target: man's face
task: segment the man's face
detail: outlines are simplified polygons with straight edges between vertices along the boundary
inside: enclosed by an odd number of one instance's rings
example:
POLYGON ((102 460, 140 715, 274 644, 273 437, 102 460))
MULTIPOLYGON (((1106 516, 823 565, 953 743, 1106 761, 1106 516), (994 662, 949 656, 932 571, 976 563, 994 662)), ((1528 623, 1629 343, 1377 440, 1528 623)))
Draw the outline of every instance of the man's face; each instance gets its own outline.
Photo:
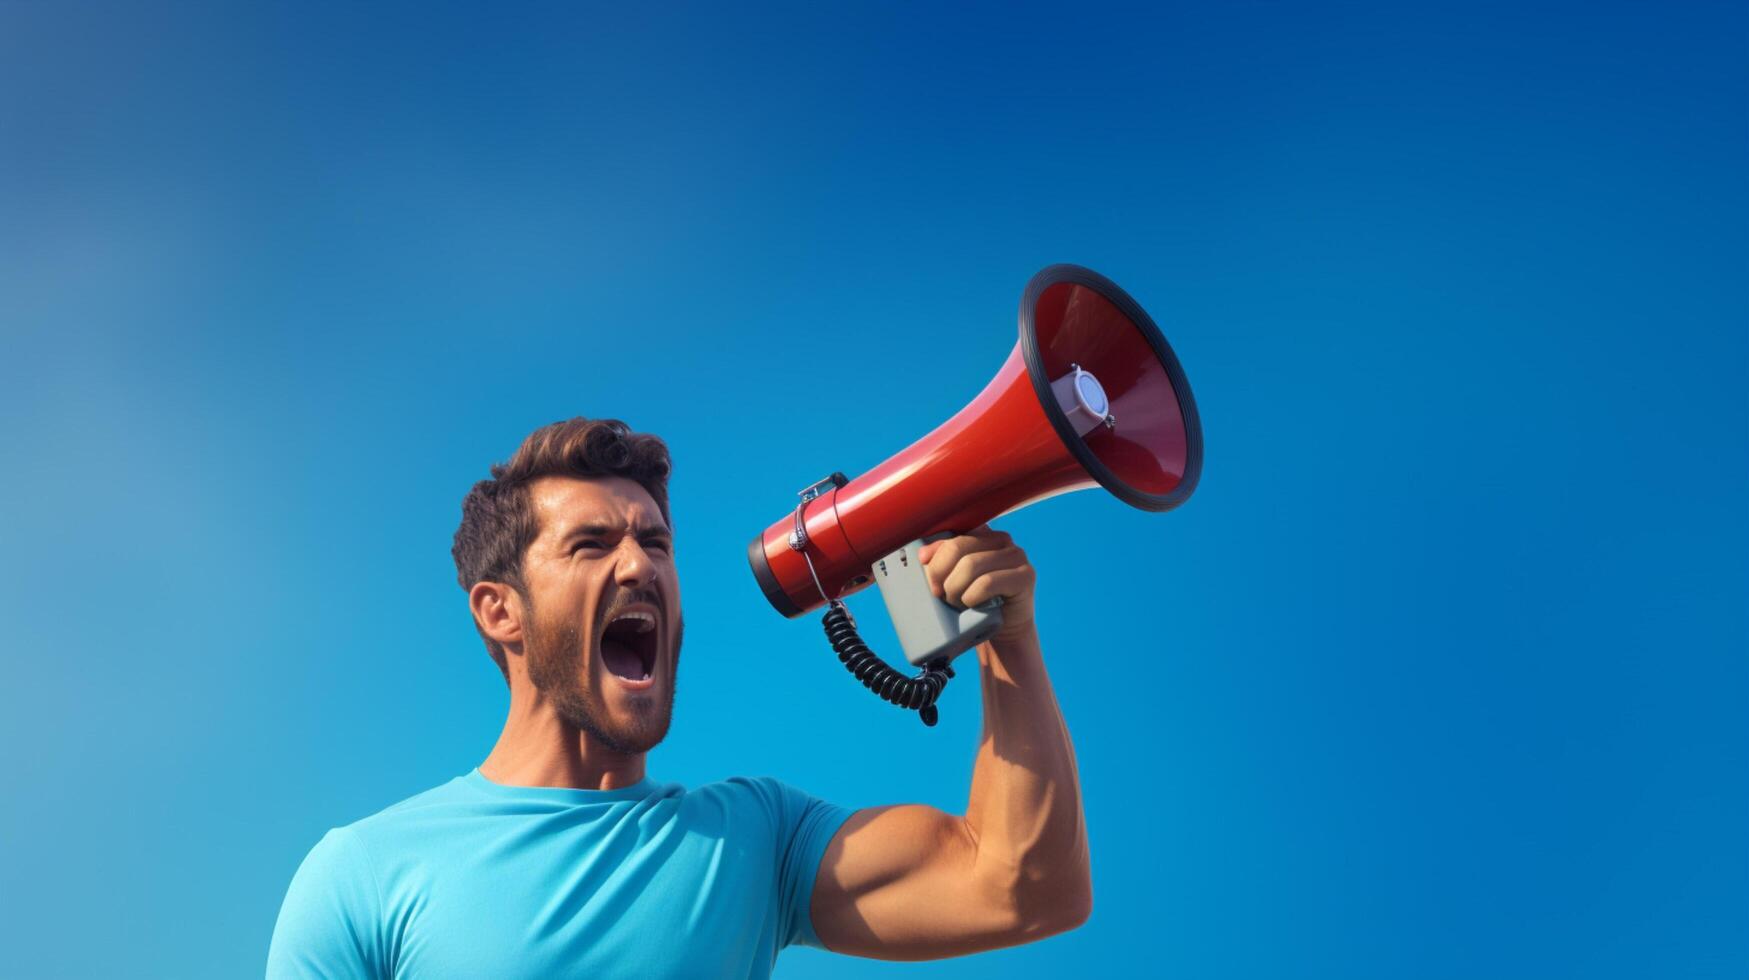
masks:
POLYGON ((561 718, 615 751, 630 754, 645 752, 664 738, 670 723, 683 626, 670 532, 654 500, 637 482, 621 477, 582 478, 543 477, 530 485, 531 502, 541 530, 524 557, 523 572, 530 607, 525 632, 525 651, 531 683, 554 705, 561 718))

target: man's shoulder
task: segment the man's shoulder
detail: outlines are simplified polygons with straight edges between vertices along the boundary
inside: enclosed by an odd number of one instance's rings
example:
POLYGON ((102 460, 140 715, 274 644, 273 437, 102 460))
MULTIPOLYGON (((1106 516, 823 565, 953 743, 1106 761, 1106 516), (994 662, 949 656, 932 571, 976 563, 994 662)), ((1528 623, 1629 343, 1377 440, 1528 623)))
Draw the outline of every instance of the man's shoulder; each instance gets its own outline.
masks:
POLYGON ((703 785, 691 792, 703 797, 723 800, 726 805, 744 813, 756 812, 774 829, 787 834, 806 824, 831 821, 834 829, 852 813, 851 809, 825 801, 790 783, 773 776, 732 776, 717 782, 703 785))
POLYGON ((807 796, 803 792, 775 777, 736 775, 700 785, 687 791, 688 795, 698 798, 720 800, 743 807, 754 806, 765 808, 781 807, 787 799, 797 796, 807 796))
POLYGON ((444 805, 460 798, 458 780, 452 779, 352 822, 328 830, 310 849, 296 871, 283 904, 269 951, 269 976, 306 976, 312 957, 332 957, 334 963, 370 965, 371 975, 384 974, 391 959, 383 926, 390 908, 405 895, 397 887, 396 869, 404 870, 416 849, 430 851, 431 836, 413 823, 420 815, 439 813, 444 805))
POLYGON ((444 809, 471 802, 463 778, 457 777, 389 805, 373 813, 336 827, 329 833, 358 840, 368 846, 371 841, 393 839, 404 832, 407 825, 439 814, 444 809))
POLYGON ((383 808, 375 813, 355 821, 354 826, 375 822, 391 821, 399 817, 407 816, 426 808, 468 802, 476 798, 467 789, 465 776, 458 776, 383 808))
POLYGON ((809 796, 806 792, 796 786, 777 777, 765 775, 736 775, 699 787, 700 792, 709 789, 726 793, 756 796, 773 799, 790 796, 809 796))

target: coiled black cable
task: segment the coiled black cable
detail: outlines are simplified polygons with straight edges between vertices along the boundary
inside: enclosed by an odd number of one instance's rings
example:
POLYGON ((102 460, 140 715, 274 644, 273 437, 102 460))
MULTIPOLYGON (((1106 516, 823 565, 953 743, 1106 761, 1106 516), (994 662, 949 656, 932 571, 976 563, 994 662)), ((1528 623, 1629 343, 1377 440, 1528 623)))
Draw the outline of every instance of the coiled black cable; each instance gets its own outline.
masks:
POLYGON ((937 723, 938 713, 935 704, 948 680, 955 675, 947 662, 927 663, 915 677, 907 677, 887 664, 867 646, 858 633, 843 602, 835 599, 831 601, 823 619, 824 628, 829 642, 840 660, 864 686, 885 700, 906 709, 917 710, 923 723, 932 727, 937 723))

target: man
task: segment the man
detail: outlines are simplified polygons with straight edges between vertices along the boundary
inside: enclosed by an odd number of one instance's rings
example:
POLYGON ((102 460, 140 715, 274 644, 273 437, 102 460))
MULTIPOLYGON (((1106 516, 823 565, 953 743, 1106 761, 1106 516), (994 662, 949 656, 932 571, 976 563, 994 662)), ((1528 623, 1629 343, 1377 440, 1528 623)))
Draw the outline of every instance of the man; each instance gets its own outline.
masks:
POLYGON ((614 420, 573 419, 541 428, 467 495, 452 554, 477 627, 510 688, 510 709, 499 740, 478 769, 323 837, 301 865, 285 898, 268 957, 269 978, 766 977, 780 948, 795 942, 884 959, 933 959, 1026 942, 1075 927, 1089 915, 1091 896, 1087 845, 1071 744, 1047 679, 1032 621, 1034 572, 1005 534, 983 529, 926 546, 923 556, 933 589, 956 607, 1004 597, 1002 630, 979 648, 985 728, 963 817, 916 804, 847 811, 771 779, 736 778, 690 790, 648 778, 645 757, 668 730, 683 629, 667 497, 668 454, 663 442, 614 420))

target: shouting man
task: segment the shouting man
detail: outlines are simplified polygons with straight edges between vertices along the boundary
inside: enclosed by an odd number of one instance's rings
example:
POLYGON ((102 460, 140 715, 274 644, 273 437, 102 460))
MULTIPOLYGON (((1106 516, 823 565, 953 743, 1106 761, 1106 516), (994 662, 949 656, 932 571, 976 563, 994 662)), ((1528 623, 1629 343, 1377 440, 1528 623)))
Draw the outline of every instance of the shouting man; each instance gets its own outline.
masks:
POLYGON ((912 804, 847 811, 770 778, 735 778, 693 789, 651 780, 645 756, 668 732, 684 627, 667 498, 668 454, 663 442, 614 420, 573 419, 540 429, 466 496, 452 554, 477 627, 510 688, 509 714, 491 754, 474 770, 323 837, 297 870, 281 910, 268 957, 269 978, 766 977, 782 947, 798 942, 852 955, 907 960, 953 956, 1036 940, 1082 924, 1091 905, 1088 851, 1071 743, 1048 682, 1032 620, 1034 573, 1021 549, 988 528, 927 545, 922 553, 934 591, 958 607, 1004 597, 1002 629, 978 649, 985 725, 964 816, 912 804))

